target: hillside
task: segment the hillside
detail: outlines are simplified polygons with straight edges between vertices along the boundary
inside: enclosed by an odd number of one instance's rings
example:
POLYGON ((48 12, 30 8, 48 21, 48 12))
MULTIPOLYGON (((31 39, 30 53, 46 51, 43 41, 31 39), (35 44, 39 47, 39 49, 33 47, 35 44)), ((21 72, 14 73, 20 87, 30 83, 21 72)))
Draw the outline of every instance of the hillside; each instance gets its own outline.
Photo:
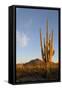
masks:
POLYGON ((21 82, 32 81, 36 81, 41 80, 39 81, 46 80, 57 80, 58 78, 58 63, 48 62, 47 64, 39 59, 33 59, 35 60, 31 60, 30 62, 23 64, 16 64, 16 81, 19 82, 20 81, 21 82))

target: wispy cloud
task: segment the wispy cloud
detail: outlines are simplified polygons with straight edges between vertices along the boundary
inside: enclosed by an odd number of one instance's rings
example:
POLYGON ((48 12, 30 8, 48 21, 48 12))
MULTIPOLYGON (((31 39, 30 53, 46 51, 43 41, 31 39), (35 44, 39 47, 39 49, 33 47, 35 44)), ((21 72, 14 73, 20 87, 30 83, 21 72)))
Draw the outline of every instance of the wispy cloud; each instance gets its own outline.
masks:
POLYGON ((24 32, 22 33, 20 32, 16 32, 16 38, 17 44, 21 47, 26 47, 27 46, 30 39, 24 32))

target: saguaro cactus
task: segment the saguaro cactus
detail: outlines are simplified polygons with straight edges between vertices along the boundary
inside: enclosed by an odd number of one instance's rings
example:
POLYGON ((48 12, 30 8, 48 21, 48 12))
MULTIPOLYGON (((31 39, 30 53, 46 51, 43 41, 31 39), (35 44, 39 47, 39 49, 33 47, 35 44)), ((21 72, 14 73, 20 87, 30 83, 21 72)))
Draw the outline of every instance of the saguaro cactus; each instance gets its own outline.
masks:
POLYGON ((54 34, 53 36, 53 30, 49 35, 48 28, 48 18, 46 21, 46 40, 44 37, 44 44, 43 46, 42 39, 42 33, 40 29, 40 44, 41 50, 42 58, 45 62, 49 62, 52 61, 52 58, 54 54, 54 47, 53 42, 53 38, 54 34))

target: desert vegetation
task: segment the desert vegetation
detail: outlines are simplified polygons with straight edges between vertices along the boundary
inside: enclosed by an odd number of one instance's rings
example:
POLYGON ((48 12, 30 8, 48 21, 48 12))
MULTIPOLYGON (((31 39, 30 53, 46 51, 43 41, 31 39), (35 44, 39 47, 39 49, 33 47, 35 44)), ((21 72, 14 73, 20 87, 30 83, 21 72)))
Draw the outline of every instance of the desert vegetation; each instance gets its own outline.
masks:
POLYGON ((58 80, 58 63, 48 62, 47 64, 39 59, 34 59, 36 60, 31 60, 30 62, 23 64, 16 64, 16 79, 17 83, 18 81, 22 82, 29 81, 35 81, 38 80, 36 81, 40 80, 42 81, 43 80, 58 80))

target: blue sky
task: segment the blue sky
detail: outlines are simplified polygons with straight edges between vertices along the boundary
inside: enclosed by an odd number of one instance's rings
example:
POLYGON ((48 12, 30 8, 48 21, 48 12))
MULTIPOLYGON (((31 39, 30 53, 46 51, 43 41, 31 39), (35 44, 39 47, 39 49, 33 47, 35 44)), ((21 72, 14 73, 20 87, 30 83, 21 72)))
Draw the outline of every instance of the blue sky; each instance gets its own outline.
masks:
POLYGON ((37 58, 41 58, 40 45, 40 30, 39 30, 41 27, 42 37, 43 38, 45 37, 46 29, 46 20, 48 17, 48 25, 49 31, 50 33, 53 29, 54 35, 54 45, 55 53, 53 58, 55 62, 58 60, 58 11, 56 10, 50 10, 38 9, 34 9, 20 8, 16 8, 16 62, 18 63, 22 63, 27 62, 33 59, 37 58))

